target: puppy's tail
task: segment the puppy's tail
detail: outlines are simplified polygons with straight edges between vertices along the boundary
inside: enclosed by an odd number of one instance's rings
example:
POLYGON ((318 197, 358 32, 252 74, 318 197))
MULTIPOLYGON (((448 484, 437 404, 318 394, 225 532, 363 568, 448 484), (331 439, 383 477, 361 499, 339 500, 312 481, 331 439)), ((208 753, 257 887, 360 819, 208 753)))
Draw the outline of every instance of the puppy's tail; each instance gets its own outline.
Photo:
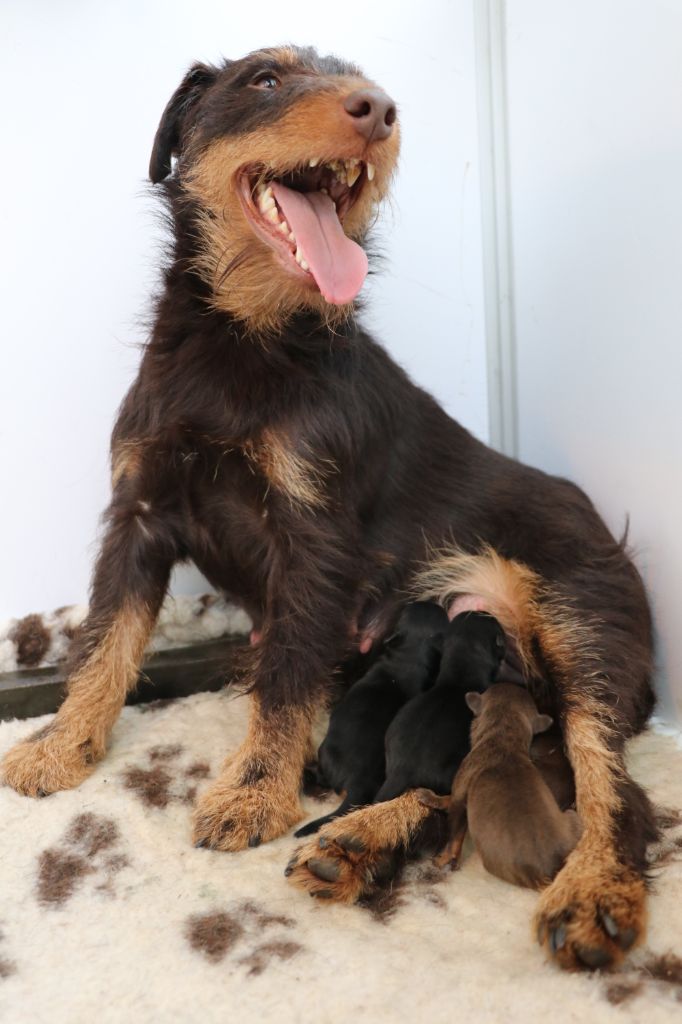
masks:
POLYGON ((327 815, 314 820, 303 826, 294 833, 296 838, 301 838, 316 833, 319 829, 333 820, 348 813, 357 804, 352 802, 347 795, 340 805, 334 811, 327 815))

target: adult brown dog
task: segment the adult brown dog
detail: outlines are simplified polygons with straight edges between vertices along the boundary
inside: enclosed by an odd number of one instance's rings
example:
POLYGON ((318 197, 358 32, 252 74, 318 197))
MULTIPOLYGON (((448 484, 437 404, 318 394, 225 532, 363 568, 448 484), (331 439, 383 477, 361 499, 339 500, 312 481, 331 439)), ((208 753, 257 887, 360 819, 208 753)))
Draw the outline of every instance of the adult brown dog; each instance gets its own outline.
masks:
MULTIPOLYGON (((248 736, 195 809, 195 842, 231 851, 279 836, 300 819, 299 787, 314 711, 324 699, 330 674, 354 642, 365 646, 391 626, 407 590, 491 611, 514 639, 528 677, 549 680, 539 705, 560 721, 574 772, 584 837, 541 898, 537 917, 538 939, 561 965, 597 967, 617 960, 643 935, 645 915, 645 847, 656 831, 648 799, 626 774, 622 753, 625 739, 641 729, 651 709, 651 620, 640 576, 579 488, 491 452, 443 413, 356 324, 353 303, 367 270, 363 241, 394 171, 399 147, 395 104, 353 66, 300 48, 267 49, 218 67, 194 65, 165 108, 154 143, 149 175, 166 195, 175 237, 140 373, 122 405, 112 440, 113 495, 92 588, 90 616, 70 677, 67 698, 50 727, 11 750, 4 762, 4 779, 20 792, 35 796, 78 785, 105 753, 107 737, 132 684, 174 563, 191 557, 216 585, 244 602, 260 634, 251 670, 253 709, 248 736)), ((288 871, 292 882, 322 897, 352 901, 371 888, 388 850, 410 845, 430 813, 411 793, 332 822, 298 851, 288 871)))

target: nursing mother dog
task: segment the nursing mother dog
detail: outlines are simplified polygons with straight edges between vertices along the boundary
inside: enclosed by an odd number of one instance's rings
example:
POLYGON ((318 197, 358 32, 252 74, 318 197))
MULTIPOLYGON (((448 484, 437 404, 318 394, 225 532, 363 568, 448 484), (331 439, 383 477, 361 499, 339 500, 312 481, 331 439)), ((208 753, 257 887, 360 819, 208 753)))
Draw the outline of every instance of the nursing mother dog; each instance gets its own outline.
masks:
MULTIPOLYGON (((230 852, 271 840, 300 822, 299 789, 315 711, 325 700, 333 669, 354 650, 386 637, 409 593, 491 612, 512 639, 525 672, 540 710, 560 722, 575 778, 583 835, 560 873, 539 897, 535 926, 541 946, 560 966, 593 968, 616 962, 643 936, 645 924, 645 849, 656 832, 650 803, 623 766, 623 742, 642 728, 652 707, 650 614, 638 571, 578 487, 492 452, 446 415, 359 326, 353 307, 367 270, 366 233, 389 190, 400 147, 396 103, 353 64, 290 46, 255 52, 240 60, 192 67, 168 102, 153 144, 149 174, 170 211, 175 235, 138 376, 123 402, 112 437, 112 497, 92 585, 90 612, 72 667, 67 696, 51 725, 10 750, 3 767, 6 783, 33 797, 76 786, 95 769, 137 669, 175 563, 191 558, 211 581, 249 610, 258 636, 249 673, 252 707, 247 737, 194 808, 194 843, 230 852)), ((386 851, 415 844, 432 811, 411 792, 332 821, 297 849, 289 882, 331 900, 354 901, 372 889, 375 867, 386 862, 386 851)))

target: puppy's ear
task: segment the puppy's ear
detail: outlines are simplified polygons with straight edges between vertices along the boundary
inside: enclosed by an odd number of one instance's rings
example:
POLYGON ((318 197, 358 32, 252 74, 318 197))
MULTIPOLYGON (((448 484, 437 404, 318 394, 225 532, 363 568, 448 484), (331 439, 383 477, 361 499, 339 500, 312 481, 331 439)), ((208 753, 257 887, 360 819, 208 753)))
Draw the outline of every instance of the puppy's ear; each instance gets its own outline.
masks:
POLYGON ((201 97, 205 91, 215 80, 218 74, 218 69, 201 63, 196 63, 190 69, 164 109, 155 137, 149 167, 149 177, 155 185, 167 177, 171 169, 171 157, 178 151, 183 121, 186 115, 201 97))
POLYGON ((473 713, 476 716, 480 714, 482 709, 482 695, 477 692, 473 691, 465 693, 465 700, 469 708, 473 713))
POLYGON ((553 723, 553 718, 546 714, 537 714, 532 721, 533 735, 545 732, 550 728, 553 723))

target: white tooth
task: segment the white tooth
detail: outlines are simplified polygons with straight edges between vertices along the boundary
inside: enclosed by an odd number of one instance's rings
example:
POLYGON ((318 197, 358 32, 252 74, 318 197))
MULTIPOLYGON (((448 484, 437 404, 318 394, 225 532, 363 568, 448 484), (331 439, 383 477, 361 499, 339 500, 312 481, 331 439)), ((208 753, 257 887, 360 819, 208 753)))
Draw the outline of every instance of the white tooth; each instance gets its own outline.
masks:
POLYGON ((371 163, 367 163, 367 177, 369 181, 373 181, 375 174, 375 166, 371 163))
POLYGON ((295 242, 296 241, 295 236, 293 231, 290 231, 289 234, 289 240, 293 242, 295 242))
POLYGON ((290 231, 288 223, 284 220, 278 224, 278 230, 283 234, 288 236, 290 231))
POLYGON ((265 218, 274 224, 279 224, 279 215, 277 209, 273 205, 273 208, 269 209, 265 212, 265 218))
POLYGON ((328 195, 328 189, 323 187, 323 188, 320 189, 321 192, 327 195, 328 195))
POLYGON ((300 262, 300 266, 301 266, 303 270, 308 271, 309 269, 309 264, 304 260, 306 259, 301 259, 300 262))
POLYGON ((353 186, 359 177, 361 173, 361 168, 356 166, 349 168, 347 175, 347 182, 349 187, 353 186))
POLYGON ((265 184, 261 182, 257 185, 256 189, 256 193, 259 197, 263 194, 265 190, 265 184))
POLYGON ((312 168, 316 167, 319 163, 319 159, 318 158, 314 158, 309 160, 309 166, 312 168))

